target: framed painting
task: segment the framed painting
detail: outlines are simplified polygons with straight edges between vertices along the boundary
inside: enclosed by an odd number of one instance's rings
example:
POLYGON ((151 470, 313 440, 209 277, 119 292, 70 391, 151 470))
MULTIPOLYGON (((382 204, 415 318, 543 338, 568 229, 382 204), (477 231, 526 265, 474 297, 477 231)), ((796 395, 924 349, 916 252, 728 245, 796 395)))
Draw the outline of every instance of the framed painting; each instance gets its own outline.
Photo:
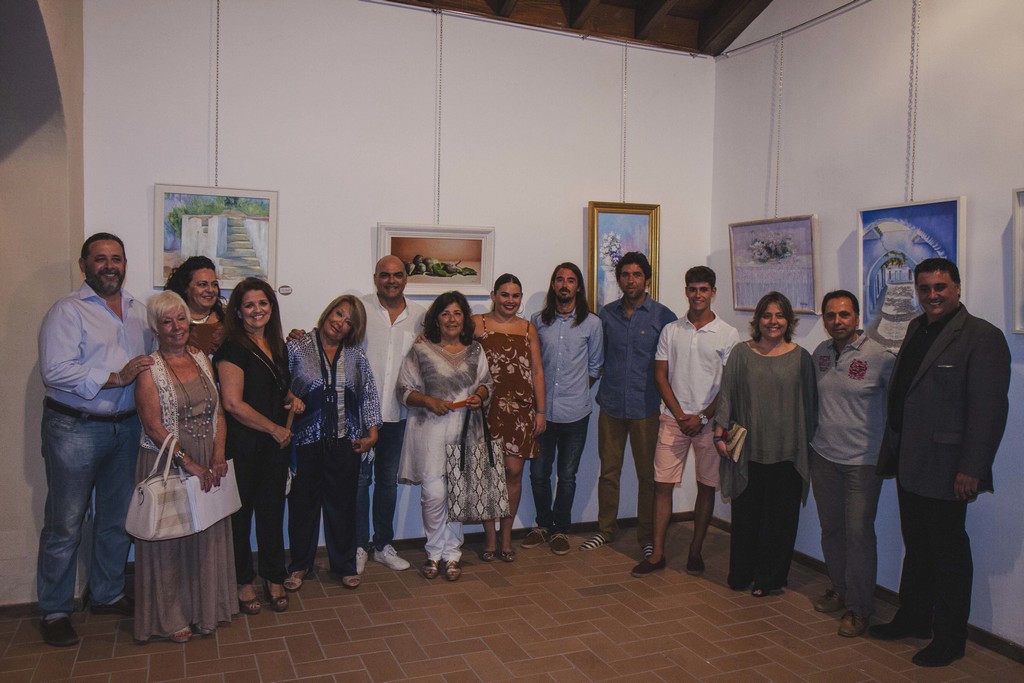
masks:
POLYGON ((815 214, 730 223, 729 228, 731 267, 734 310, 753 311, 761 297, 771 291, 778 291, 788 298, 796 313, 815 314, 820 297, 818 272, 819 254, 818 220, 815 214))
POLYGON ((493 255, 494 249, 494 227, 487 227, 378 223, 377 259, 390 254, 402 260, 409 275, 406 293, 413 295, 437 295, 449 290, 457 290, 468 296, 489 294, 494 277, 493 255))
POLYGON ((1014 314, 1014 333, 1024 334, 1024 188, 1020 188, 1013 191, 1014 237, 1013 241, 1014 249, 1013 261, 1014 275, 1014 292, 1013 296, 1014 314))
POLYGON ((276 272, 276 250, 278 195, 277 191, 267 191, 156 184, 154 196, 154 287, 162 287, 173 269, 190 256, 206 256, 216 264, 221 287, 229 290, 247 276, 267 280, 274 287, 276 272))
POLYGON ((861 322, 866 334, 893 351, 901 345, 910 321, 920 314, 914 283, 914 270, 918 263, 928 258, 944 257, 960 265, 964 262, 966 197, 884 206, 859 211, 860 229, 859 271, 860 275, 861 322))
POLYGON ((621 297, 615 274, 615 268, 622 255, 634 251, 643 252, 652 266, 652 276, 648 284, 648 292, 656 301, 658 294, 658 270, 660 205, 627 203, 595 202, 588 203, 588 249, 589 263, 587 289, 588 302, 592 311, 596 314, 602 306, 621 297))

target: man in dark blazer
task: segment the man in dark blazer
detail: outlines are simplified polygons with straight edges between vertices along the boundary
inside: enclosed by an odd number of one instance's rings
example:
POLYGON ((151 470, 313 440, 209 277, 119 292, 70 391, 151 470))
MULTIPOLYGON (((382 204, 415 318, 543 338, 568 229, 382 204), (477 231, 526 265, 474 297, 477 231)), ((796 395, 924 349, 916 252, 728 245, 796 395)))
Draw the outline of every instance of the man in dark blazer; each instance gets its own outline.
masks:
POLYGON ((906 637, 933 638, 929 645, 915 654, 912 661, 919 666, 945 666, 964 656, 971 596, 973 567, 969 538, 965 528, 967 505, 980 492, 993 490, 992 463, 1003 434, 1008 412, 1010 353, 1003 333, 990 323, 971 315, 960 302, 960 276, 957 266, 945 258, 923 260, 915 269, 915 287, 924 314, 911 322, 895 363, 889 396, 887 420, 877 468, 878 475, 896 477, 905 555, 899 592, 901 605, 891 623, 872 626, 868 633, 885 641, 906 637))

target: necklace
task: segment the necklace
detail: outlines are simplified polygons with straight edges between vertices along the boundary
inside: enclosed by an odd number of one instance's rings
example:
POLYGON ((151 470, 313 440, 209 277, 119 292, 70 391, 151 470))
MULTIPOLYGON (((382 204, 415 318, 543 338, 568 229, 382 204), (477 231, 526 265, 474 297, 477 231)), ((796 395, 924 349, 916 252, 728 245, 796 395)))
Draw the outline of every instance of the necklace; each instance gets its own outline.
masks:
POLYGON ((208 320, 213 311, 207 313, 204 317, 197 319, 190 316, 191 323, 195 325, 201 324, 205 324, 208 320))
POLYGON ((205 401, 198 406, 199 412, 195 410, 190 394, 166 357, 161 350, 160 355, 185 397, 186 409, 184 418, 179 421, 183 430, 196 439, 203 439, 210 433, 213 422, 214 407, 215 403, 212 393, 202 372, 194 358, 189 357, 196 366, 197 373, 205 394, 205 401))

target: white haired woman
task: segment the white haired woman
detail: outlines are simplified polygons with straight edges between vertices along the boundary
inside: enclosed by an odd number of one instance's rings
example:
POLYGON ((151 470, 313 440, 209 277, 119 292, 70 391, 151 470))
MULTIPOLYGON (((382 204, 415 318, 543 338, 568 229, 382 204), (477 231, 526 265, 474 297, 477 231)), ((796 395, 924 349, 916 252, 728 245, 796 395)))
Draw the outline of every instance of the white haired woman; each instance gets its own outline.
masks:
MULTIPOLYGON (((174 466, 201 480, 204 491, 218 485, 227 471, 225 456, 225 424, 212 369, 206 354, 188 349, 190 323, 189 312, 183 298, 170 290, 154 295, 147 304, 150 325, 159 344, 151 367, 137 377, 135 398, 144 433, 136 466, 136 481, 144 480, 153 468, 160 446, 169 432, 178 438, 178 447, 172 455, 174 466)), ((139 642, 161 637, 183 644, 195 634, 210 635, 220 622, 230 621, 238 609, 235 597, 235 577, 230 518, 225 518, 202 532, 176 539, 150 542, 135 540, 135 603, 134 636, 139 642)))

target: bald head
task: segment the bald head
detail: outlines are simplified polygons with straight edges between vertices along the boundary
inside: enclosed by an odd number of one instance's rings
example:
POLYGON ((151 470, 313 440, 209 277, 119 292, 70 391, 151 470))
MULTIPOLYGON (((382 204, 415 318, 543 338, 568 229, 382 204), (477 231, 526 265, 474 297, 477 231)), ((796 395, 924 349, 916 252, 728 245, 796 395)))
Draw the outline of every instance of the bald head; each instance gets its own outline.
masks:
POLYGON ((383 306, 390 308, 397 307, 404 303, 404 291, 408 278, 405 266, 402 260, 393 255, 387 255, 379 259, 375 267, 373 278, 378 298, 383 306))

